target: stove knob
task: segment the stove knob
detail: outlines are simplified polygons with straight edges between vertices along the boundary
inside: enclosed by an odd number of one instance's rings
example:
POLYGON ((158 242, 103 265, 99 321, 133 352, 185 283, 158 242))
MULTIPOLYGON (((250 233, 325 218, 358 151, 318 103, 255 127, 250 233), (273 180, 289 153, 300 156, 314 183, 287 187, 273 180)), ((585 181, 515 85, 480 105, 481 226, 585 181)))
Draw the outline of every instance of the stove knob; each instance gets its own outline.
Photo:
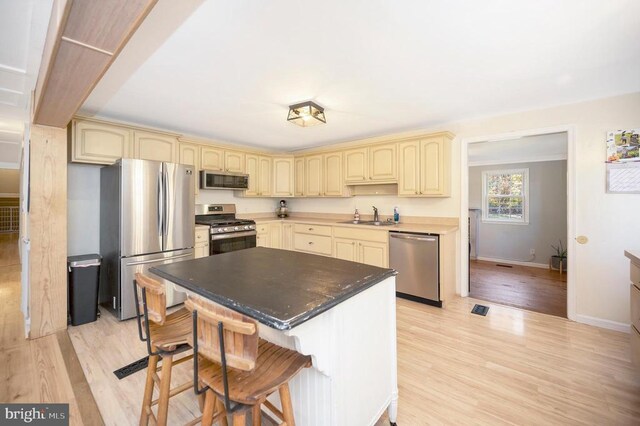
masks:
POLYGON ((237 231, 239 230, 239 227, 235 226, 237 227, 234 227, 234 230, 237 231))
POLYGON ((229 228, 225 228, 227 227, 223 228, 224 233, 225 232, 229 232, 229 228))
POLYGON ((218 232, 224 232, 224 229, 222 228, 218 228, 218 232))
POLYGON ((251 225, 250 224, 249 229, 254 230, 256 229, 255 226, 256 225, 251 225))
POLYGON ((245 225, 244 228, 245 230, 249 230, 251 228, 247 225, 245 225))

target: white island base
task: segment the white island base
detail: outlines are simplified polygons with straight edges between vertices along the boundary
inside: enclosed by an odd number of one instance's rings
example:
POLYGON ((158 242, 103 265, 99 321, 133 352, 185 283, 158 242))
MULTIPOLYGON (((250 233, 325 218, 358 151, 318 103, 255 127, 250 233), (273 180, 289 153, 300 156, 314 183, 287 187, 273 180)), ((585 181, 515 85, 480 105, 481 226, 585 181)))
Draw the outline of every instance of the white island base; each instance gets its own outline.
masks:
MULTIPOLYGON (((280 331, 260 324, 260 336, 269 341, 295 350, 303 354, 312 356, 313 367, 302 370, 290 383, 296 424, 304 426, 363 426, 374 425, 387 408, 390 422, 395 423, 397 416, 398 393, 397 384, 396 321, 395 277, 390 277, 296 327, 290 330, 280 331)), ((276 391, 268 400, 280 407, 280 402, 276 391)))

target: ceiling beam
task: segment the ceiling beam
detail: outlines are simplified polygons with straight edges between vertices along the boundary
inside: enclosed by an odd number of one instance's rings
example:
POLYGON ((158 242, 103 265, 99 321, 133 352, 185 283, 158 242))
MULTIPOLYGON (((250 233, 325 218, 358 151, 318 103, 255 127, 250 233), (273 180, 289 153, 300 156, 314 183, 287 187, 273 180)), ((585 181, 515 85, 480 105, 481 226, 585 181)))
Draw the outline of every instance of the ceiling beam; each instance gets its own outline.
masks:
POLYGON ((37 124, 62 128, 66 126, 156 3, 158 0, 55 0, 49 26, 42 63, 35 91, 33 122, 37 124))

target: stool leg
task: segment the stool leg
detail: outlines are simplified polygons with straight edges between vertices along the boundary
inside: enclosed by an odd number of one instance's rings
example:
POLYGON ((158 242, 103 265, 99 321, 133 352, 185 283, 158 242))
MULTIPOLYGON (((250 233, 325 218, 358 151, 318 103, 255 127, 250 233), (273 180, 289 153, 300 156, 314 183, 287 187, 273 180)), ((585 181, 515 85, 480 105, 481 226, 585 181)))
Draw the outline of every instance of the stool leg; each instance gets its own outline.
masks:
MULTIPOLYGON (((147 412, 147 408, 151 409, 150 408, 151 403, 153 394, 154 385, 153 374, 157 372, 158 355, 152 355, 149 357, 149 361, 147 369, 147 373, 141 412, 139 423, 140 426, 147 426, 148 424, 149 416, 147 412)), ((155 348, 151 349, 155 351, 155 348)))
POLYGON ((281 401, 283 416, 287 426, 295 426, 295 423, 291 398, 288 383, 283 384, 285 385, 280 386, 279 393, 281 401))
POLYGON ((166 426, 167 422, 169 400, 171 381, 171 375, 173 360, 173 355, 163 356, 162 362, 162 366, 160 382, 160 387, 158 403, 158 407, 157 426, 166 426))
POLYGON ((252 426, 261 426, 261 403, 257 403, 257 404, 253 406, 252 413, 252 426))
POLYGON ((228 422, 227 418, 226 411, 224 404, 220 399, 216 397, 216 400, 217 412, 221 412, 225 415, 220 419, 219 424, 220 422, 220 426, 228 426, 228 422))
POLYGON ((242 412, 234 414, 233 419, 233 426, 246 426, 246 412, 242 412))
POLYGON ((216 407, 217 403, 217 399, 213 391, 209 390, 204 394, 205 399, 204 402, 204 406, 202 412, 203 413, 201 422, 202 426, 211 426, 213 423, 214 408, 216 407))

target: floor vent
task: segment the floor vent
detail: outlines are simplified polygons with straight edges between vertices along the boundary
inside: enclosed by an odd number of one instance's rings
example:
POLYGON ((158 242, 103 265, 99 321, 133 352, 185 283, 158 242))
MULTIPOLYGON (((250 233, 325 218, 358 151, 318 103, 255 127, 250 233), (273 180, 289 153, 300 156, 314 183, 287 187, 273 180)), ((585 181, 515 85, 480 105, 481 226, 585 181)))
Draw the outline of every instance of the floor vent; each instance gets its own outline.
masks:
POLYGON ((476 304, 475 304, 471 312, 471 313, 479 315, 486 316, 488 312, 489 308, 490 307, 482 305, 476 304))
POLYGON ((513 268, 513 266, 512 265, 500 264, 496 264, 496 266, 506 268, 513 268))
POLYGON ((119 380, 121 380, 126 377, 146 368, 148 365, 149 357, 147 356, 125 366, 119 369, 114 371, 114 373, 119 380))

